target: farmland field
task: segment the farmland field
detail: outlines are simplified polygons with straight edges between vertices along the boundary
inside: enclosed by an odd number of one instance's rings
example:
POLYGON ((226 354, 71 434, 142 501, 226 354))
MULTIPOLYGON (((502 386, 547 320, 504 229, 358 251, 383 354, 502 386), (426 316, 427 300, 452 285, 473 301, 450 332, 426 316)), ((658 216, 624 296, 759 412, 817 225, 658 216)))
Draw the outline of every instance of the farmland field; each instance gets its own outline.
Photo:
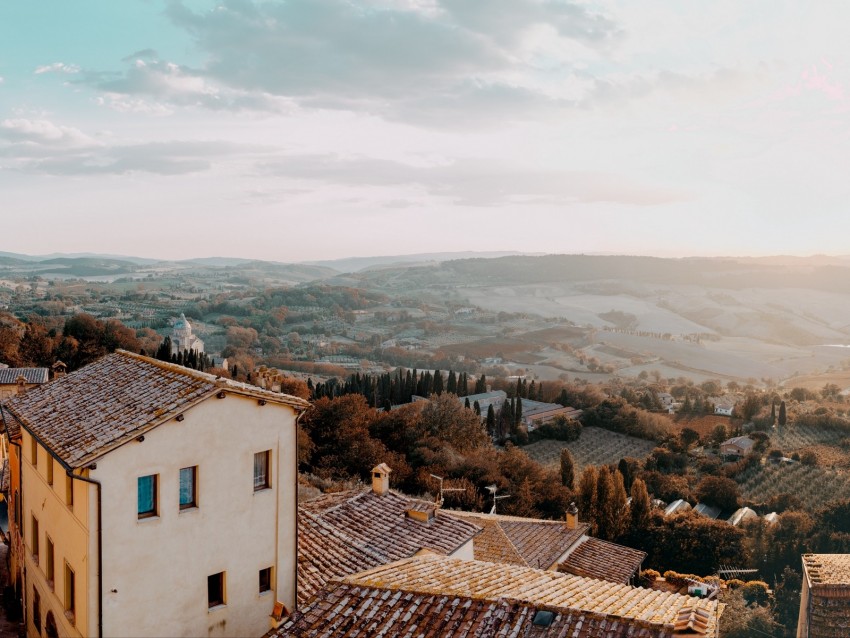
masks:
POLYGON ((569 448, 575 463, 577 477, 586 465, 595 465, 616 464, 621 458, 628 457, 643 459, 657 446, 654 442, 636 438, 595 427, 585 427, 577 441, 567 442, 552 440, 544 440, 533 443, 522 448, 533 460, 550 469, 559 469, 560 454, 562 449, 569 448))
POLYGON ((766 502, 770 497, 785 493, 799 497, 807 510, 814 511, 829 501, 850 498, 850 473, 836 471, 815 466, 809 466, 796 463, 789 465, 774 465, 770 464, 749 469, 739 478, 741 494, 746 500, 756 503, 766 502))

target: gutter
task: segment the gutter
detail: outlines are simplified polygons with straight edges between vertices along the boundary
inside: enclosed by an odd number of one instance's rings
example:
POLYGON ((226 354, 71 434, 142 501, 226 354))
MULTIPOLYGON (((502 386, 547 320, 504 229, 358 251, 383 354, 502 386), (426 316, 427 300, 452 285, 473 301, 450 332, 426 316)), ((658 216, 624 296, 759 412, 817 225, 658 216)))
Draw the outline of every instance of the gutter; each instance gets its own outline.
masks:
POLYGON ((96 486, 97 490, 97 543, 98 567, 98 637, 103 638, 103 579, 102 566, 103 562, 102 539, 102 485, 100 481, 86 477, 74 474, 70 469, 66 473, 69 478, 79 480, 96 486))

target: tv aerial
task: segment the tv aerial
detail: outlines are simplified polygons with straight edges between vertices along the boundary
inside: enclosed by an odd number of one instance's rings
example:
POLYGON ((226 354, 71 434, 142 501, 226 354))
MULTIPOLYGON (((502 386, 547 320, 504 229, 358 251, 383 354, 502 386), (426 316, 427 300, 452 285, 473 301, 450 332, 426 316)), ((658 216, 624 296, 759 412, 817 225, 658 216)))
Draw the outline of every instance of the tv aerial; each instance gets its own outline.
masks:
POLYGON ((497 501, 503 499, 511 497, 509 494, 501 495, 497 495, 498 487, 494 484, 485 487, 490 492, 493 499, 493 503, 491 511, 488 513, 492 514, 496 514, 497 505, 497 501))
POLYGON ((439 494, 437 498, 436 504, 438 507, 442 507, 444 500, 443 496, 444 492, 455 492, 466 491, 465 488, 444 488, 443 485, 444 478, 433 474, 430 474, 431 477, 435 479, 439 482, 439 494))

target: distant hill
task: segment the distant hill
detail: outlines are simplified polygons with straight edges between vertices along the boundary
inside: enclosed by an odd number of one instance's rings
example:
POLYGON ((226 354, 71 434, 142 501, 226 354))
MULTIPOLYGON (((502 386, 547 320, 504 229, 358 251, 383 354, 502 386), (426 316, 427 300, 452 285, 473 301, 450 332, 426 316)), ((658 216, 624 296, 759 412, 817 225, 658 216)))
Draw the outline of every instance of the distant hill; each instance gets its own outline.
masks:
POLYGON ((380 267, 409 267, 413 265, 420 265, 430 262, 443 262, 452 260, 476 258, 483 259, 490 259, 508 256, 525 255, 529 254, 512 251, 478 252, 466 251, 462 252, 425 253, 405 255, 362 257, 356 257, 333 260, 303 262, 304 264, 317 265, 332 268, 343 273, 359 272, 380 267))

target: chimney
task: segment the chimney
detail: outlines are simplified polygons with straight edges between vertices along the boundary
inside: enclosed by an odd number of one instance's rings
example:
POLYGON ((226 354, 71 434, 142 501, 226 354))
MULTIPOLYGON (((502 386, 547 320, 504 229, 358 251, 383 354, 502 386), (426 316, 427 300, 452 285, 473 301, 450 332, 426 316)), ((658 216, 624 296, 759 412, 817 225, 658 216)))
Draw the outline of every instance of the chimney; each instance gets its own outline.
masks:
POLYGON ((372 469, 372 491, 378 495, 384 495, 388 493, 389 489, 389 475, 392 469, 383 462, 372 469))
POLYGON ((67 370, 67 365, 60 360, 58 360, 52 365, 51 370, 53 379, 61 377, 65 375, 67 370))
POLYGON ((437 507, 433 504, 429 503, 412 503, 405 511, 405 516, 410 519, 425 523, 426 523, 434 519, 437 507))
POLYGON ((573 530, 577 529, 578 523, 578 509, 574 501, 567 510, 566 514, 566 518, 567 528, 573 530))

